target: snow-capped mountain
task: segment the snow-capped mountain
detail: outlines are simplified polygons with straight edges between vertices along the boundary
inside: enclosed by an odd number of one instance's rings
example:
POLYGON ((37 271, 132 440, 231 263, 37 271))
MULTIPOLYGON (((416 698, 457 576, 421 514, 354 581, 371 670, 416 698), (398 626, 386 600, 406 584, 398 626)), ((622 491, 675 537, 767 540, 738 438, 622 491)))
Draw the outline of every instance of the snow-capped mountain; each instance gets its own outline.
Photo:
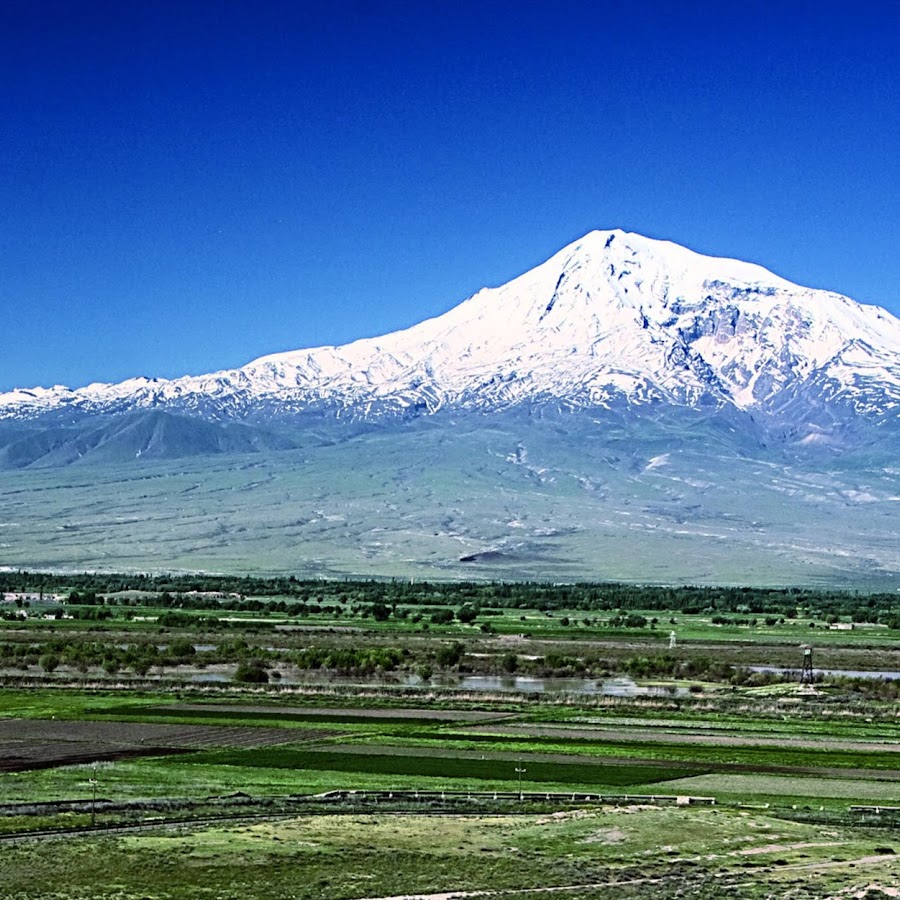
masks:
POLYGON ((384 337, 263 357, 239 369, 171 380, 134 379, 115 385, 13 391, 0 396, 0 504, 9 511, 0 524, 0 562, 16 567, 305 573, 309 577, 379 576, 623 580, 696 583, 810 584, 895 591, 900 583, 900 322, 885 311, 824 291, 799 287, 754 264, 702 256, 677 245, 617 231, 591 232, 533 270, 498 288, 483 290, 443 315, 384 337))
POLYGON ((900 321, 880 308, 862 305, 835 293, 797 286, 754 264, 700 255, 678 245, 616 230, 591 232, 539 266, 498 288, 484 289, 445 314, 402 331, 341 346, 300 350, 262 357, 238 369, 170 380, 142 378, 72 390, 61 386, 0 393, 0 420, 31 420, 49 417, 75 422, 83 415, 153 409, 223 420, 263 421, 325 410, 359 419, 426 413, 447 409, 495 410, 540 402, 569 408, 659 404, 705 408, 730 407, 770 421, 789 420, 798 439, 815 437, 831 424, 850 418, 896 419, 900 410, 900 321))

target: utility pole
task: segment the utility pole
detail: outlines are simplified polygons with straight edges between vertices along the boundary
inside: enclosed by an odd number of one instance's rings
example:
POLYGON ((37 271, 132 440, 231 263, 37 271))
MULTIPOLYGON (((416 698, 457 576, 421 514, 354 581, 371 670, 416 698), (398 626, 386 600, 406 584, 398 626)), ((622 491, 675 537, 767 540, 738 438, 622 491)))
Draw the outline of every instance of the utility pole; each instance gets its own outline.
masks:
POLYGON ((517 772, 518 778, 519 795, 520 803, 523 799, 522 780, 522 774, 526 772, 526 768, 522 767, 521 760, 519 760, 515 769, 516 774, 517 772))
POLYGON ((94 828, 96 823, 96 807, 97 785, 97 767, 94 763, 93 770, 93 776, 90 780, 90 784, 92 785, 92 795, 91 818, 91 827, 94 828))

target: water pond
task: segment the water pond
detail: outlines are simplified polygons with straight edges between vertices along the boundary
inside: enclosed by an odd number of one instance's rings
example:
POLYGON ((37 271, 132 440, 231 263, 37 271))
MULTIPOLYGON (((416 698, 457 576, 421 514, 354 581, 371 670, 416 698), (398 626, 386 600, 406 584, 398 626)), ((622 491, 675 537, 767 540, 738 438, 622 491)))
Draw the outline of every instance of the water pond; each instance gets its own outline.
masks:
MULTIPOLYGON (((314 684, 319 685, 405 687, 427 689, 448 689, 462 691, 496 693, 564 694, 631 697, 646 696, 686 696, 688 692, 685 687, 672 685, 641 685, 626 677, 605 679, 536 677, 511 675, 483 675, 435 676, 427 680, 415 675, 400 675, 396 677, 362 678, 329 675, 323 673, 283 671, 280 683, 286 685, 314 684)), ((198 683, 220 683, 232 680, 230 673, 220 670, 191 673, 189 680, 198 683)))
MULTIPOLYGON (((864 671, 856 670, 828 669, 814 668, 814 674, 829 677, 862 678, 871 679, 896 680, 900 678, 900 672, 883 670, 868 670, 864 671)), ((746 667, 755 672, 780 674, 799 678, 801 670, 797 668, 791 668, 763 665, 756 665, 746 667)))

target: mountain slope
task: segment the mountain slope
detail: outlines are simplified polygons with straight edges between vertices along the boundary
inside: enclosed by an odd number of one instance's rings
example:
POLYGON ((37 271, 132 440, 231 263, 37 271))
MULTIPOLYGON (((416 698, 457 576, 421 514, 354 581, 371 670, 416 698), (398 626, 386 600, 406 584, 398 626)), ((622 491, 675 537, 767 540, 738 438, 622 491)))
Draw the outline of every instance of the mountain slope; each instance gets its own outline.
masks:
POLYGON ((226 454, 288 449, 297 445, 287 437, 261 428, 237 423, 220 424, 201 421, 154 410, 130 413, 119 416, 94 417, 77 426, 60 426, 45 428, 0 427, 0 469, 44 468, 79 464, 118 463, 136 460, 163 460, 190 456, 226 454))
POLYGON ((158 408, 212 420, 287 420, 325 414, 362 420, 428 414, 442 409, 493 410, 549 404, 569 409, 659 405, 736 409, 798 440, 817 440, 827 431, 849 427, 860 417, 896 423, 900 400, 900 322, 885 311, 829 292, 799 287, 754 264, 700 255, 674 244, 616 231, 597 231, 568 246, 541 265, 501 287, 483 290, 445 314, 383 337, 262 357, 239 369, 171 380, 134 379, 117 385, 96 384, 75 391, 60 387, 0 394, 0 419, 78 421, 80 416, 158 408))
POLYGON ((826 466, 806 467, 775 448, 735 449, 735 435, 720 412, 670 408, 662 417, 646 408, 609 412, 600 424, 590 415, 546 411, 539 418, 517 409, 489 415, 446 412, 362 431, 345 440, 274 453, 196 456, 175 461, 145 459, 139 464, 29 469, 4 472, 0 482, 0 565, 34 569, 280 573, 310 576, 568 580, 578 579, 721 584, 821 585, 894 591, 900 584, 900 474, 895 452, 832 456, 826 466))

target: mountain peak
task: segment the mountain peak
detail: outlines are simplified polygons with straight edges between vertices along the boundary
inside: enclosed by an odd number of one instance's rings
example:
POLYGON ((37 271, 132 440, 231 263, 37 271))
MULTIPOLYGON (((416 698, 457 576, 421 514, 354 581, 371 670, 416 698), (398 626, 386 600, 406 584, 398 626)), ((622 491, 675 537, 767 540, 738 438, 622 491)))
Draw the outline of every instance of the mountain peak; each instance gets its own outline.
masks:
POLYGON ((592 408, 657 404, 734 407, 777 422, 789 415, 791 428, 817 429, 846 415, 895 416, 900 404, 900 322, 885 311, 862 306, 840 295, 797 286, 754 263, 703 255, 673 243, 615 229, 591 231, 505 285, 483 289, 444 314, 404 330, 335 347, 323 347, 266 355, 238 369, 172 380, 137 378, 115 385, 95 384, 73 392, 65 388, 18 390, 0 396, 0 418, 15 419, 158 408, 215 419, 267 419, 326 412, 357 418, 423 414, 445 408, 495 409, 538 404, 592 408))

